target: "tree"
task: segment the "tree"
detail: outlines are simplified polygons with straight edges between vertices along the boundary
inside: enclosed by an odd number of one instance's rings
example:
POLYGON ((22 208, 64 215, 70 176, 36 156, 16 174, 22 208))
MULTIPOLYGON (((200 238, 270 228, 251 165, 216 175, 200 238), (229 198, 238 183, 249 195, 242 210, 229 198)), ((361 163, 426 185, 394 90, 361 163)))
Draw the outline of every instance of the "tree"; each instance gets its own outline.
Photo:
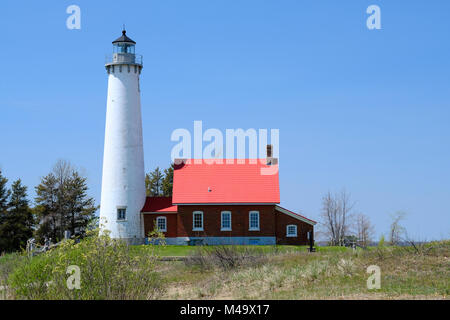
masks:
POLYGON ((174 166, 172 163, 171 166, 169 168, 165 169, 164 170, 164 177, 162 181, 162 192, 163 196, 168 197, 172 197, 173 183, 174 166))
POLYGON ((0 245, 3 250, 9 252, 20 250, 21 248, 25 248, 27 240, 31 238, 33 233, 34 220, 31 211, 27 197, 27 187, 22 185, 20 178, 12 184, 12 189, 11 196, 8 203, 8 209, 0 226, 0 245))
POLYGON ((392 223, 391 221, 389 236, 389 241, 391 245, 397 245, 401 242, 402 236, 405 232, 405 228, 400 224, 402 220, 404 220, 406 213, 400 211, 391 215, 392 223))
POLYGON ((95 218, 96 207, 93 198, 88 197, 87 190, 86 178, 82 177, 72 166, 69 162, 61 160, 55 164, 51 173, 44 177, 36 188, 36 197, 35 201, 37 205, 35 211, 40 220, 39 227, 36 234, 40 241, 46 237, 51 238, 55 241, 62 239, 66 230, 70 231, 72 235, 83 237, 95 218))
POLYGON ((39 220, 39 226, 36 232, 36 236, 40 242, 46 237, 56 239, 62 235, 61 220, 59 218, 59 214, 57 202, 58 202, 58 189, 59 187, 57 179, 53 173, 49 173, 47 176, 43 177, 40 184, 35 188, 36 192, 36 196, 35 200, 36 206, 34 209, 35 214, 39 220))
POLYGON ((337 194, 333 194, 329 192, 323 197, 322 204, 322 211, 321 215, 322 219, 322 225, 325 229, 325 233, 328 237, 331 245, 343 245, 345 237, 349 233, 350 219, 350 213, 354 205, 350 200, 350 195, 344 190, 337 194))
POLYGON ((80 176, 77 171, 73 171, 70 178, 67 181, 65 187, 65 209, 64 211, 66 215, 64 218, 66 227, 65 229, 70 231, 72 235, 83 237, 90 226, 92 221, 95 220, 95 211, 97 210, 94 199, 87 196, 87 192, 88 188, 86 184, 86 178, 80 176))
POLYGON ((372 240, 372 239, 374 235, 374 228, 370 221, 369 217, 361 213, 357 215, 356 216, 355 220, 356 228, 356 234, 359 244, 364 247, 368 246, 372 240))
MULTIPOLYGON (((0 171, 0 227, 4 222, 7 216, 8 202, 9 197, 10 195, 10 191, 7 187, 6 185, 8 181, 8 179, 2 175, 1 169, 0 171)), ((0 233, 0 253, 4 251, 4 246, 2 242, 2 238, 3 238, 0 233)))
POLYGON ((163 175, 159 167, 157 167, 154 171, 147 174, 146 175, 145 181, 146 189, 147 196, 162 196, 163 192, 162 191, 162 187, 163 175))
POLYGON ((2 175, 2 171, 0 169, 0 220, 2 214, 5 214, 8 207, 8 199, 10 195, 10 191, 7 187, 6 185, 8 181, 8 179, 2 175))

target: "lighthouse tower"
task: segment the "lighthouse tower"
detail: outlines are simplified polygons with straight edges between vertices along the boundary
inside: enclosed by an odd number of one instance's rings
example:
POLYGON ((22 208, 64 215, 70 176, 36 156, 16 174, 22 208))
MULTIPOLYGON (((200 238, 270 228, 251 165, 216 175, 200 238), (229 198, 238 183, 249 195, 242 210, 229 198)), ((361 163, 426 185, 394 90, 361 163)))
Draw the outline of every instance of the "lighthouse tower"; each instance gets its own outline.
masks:
POLYGON ((143 243, 144 235, 141 211, 146 199, 141 111, 139 79, 142 68, 142 56, 135 54, 135 42, 128 37, 123 29, 122 36, 112 42, 113 46, 113 52, 112 57, 108 58, 105 66, 108 74, 108 86, 106 120, 100 213, 100 227, 102 231, 109 230, 111 238, 122 238, 133 244, 143 243))

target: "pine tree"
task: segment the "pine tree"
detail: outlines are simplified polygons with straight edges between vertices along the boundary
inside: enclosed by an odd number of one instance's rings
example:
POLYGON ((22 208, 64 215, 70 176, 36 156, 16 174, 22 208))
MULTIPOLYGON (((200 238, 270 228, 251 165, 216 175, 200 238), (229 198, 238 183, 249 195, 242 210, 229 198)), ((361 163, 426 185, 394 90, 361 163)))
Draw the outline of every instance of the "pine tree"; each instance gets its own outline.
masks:
MULTIPOLYGON (((8 181, 8 179, 2 175, 1 169, 0 171, 0 227, 3 225, 7 217, 8 201, 10 194, 10 189, 9 191, 6 185, 8 181)), ((3 244, 4 237, 1 233, 0 236, 0 254, 2 253, 1 252, 5 251, 6 245, 7 244, 3 244)))
POLYGON ((62 233, 60 221, 58 217, 58 187, 57 179, 53 173, 51 173, 41 179, 41 183, 35 188, 36 192, 35 204, 36 202, 35 212, 39 220, 39 227, 36 232, 37 241, 42 243, 45 237, 56 239, 60 237, 62 233))
POLYGON ((173 182, 174 166, 172 163, 171 166, 168 168, 164 170, 164 177, 162 181, 162 192, 163 196, 167 197, 171 197, 172 196, 173 182))
POLYGON ((6 213, 6 211, 8 207, 8 199, 10 195, 10 190, 8 190, 6 185, 8 181, 8 179, 2 175, 2 171, 0 169, 0 215, 6 213))
POLYGON ((36 234, 40 243, 45 237, 52 238, 52 241, 58 241, 62 239, 66 230, 70 231, 72 236, 83 237, 95 218, 95 211, 97 210, 94 199, 87 195, 88 188, 86 183, 87 179, 83 177, 66 161, 58 161, 54 167, 52 172, 43 178, 41 182, 36 188, 36 192, 37 196, 35 201, 37 205, 36 212, 40 220, 40 224, 36 234))
POLYGON ((157 167, 154 171, 148 174, 146 174, 145 185, 146 183, 146 190, 147 196, 162 196, 162 185, 163 175, 159 167, 157 167))
POLYGON ((78 172, 74 171, 71 177, 67 182, 65 187, 66 201, 66 215, 65 220, 66 230, 70 231, 72 235, 83 237, 92 221, 95 219, 95 212, 97 208, 95 205, 95 200, 87 195, 88 188, 86 184, 86 178, 80 176, 78 172))
POLYGON ((3 250, 8 252, 17 251, 26 247, 27 240, 32 237, 34 221, 27 197, 27 187, 22 185, 20 178, 12 184, 12 190, 10 199, 8 203, 8 210, 4 219, 0 227, 0 236, 3 250))

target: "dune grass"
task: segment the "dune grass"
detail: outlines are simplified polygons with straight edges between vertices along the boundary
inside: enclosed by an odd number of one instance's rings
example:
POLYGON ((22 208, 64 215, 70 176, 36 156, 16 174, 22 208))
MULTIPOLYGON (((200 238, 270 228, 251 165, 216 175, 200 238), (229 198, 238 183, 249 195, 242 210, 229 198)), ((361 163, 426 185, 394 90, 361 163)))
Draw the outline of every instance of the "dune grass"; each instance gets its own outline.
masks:
MULTIPOLYGON (((158 255, 165 257, 169 256, 178 257, 187 256, 191 254, 196 251, 198 247, 196 246, 173 245, 157 246, 141 245, 143 246, 133 246, 132 251, 136 254, 142 254, 149 250, 150 250, 150 246, 158 255)), ((240 250, 244 250, 249 248, 252 249, 256 248, 261 251, 267 253, 277 253, 300 252, 307 252, 308 246, 279 245, 278 245, 264 245, 260 246, 239 246, 240 250)), ((330 251, 345 252, 351 249, 343 247, 334 247, 328 246, 326 247, 318 247, 316 248, 318 252, 328 252, 330 251)), ((214 246, 203 246, 207 249, 210 248, 214 248, 214 246)))
POLYGON ((168 289, 163 298, 168 299, 448 299, 450 292, 450 241, 421 246, 418 251, 411 247, 392 247, 353 250, 342 248, 324 248, 315 253, 308 253, 302 250, 289 250, 268 256, 267 260, 262 264, 250 265, 230 270, 212 269, 197 269, 179 262, 175 263, 167 263, 165 272, 168 289), (381 270, 381 288, 369 290, 366 285, 369 275, 366 271, 369 265, 378 265, 381 270))
MULTIPOLYGON (((92 245, 66 246, 63 257, 70 257, 71 261, 84 265, 106 270, 110 274, 120 274, 117 270, 128 270, 123 261, 128 260, 134 271, 144 270, 136 279, 122 276, 123 281, 138 281, 142 289, 146 289, 143 280, 150 271, 155 276, 149 280, 155 281, 158 294, 147 295, 144 291, 138 295, 155 299, 448 299, 450 292, 450 240, 421 245, 416 247, 377 247, 367 250, 338 247, 318 247, 316 253, 309 253, 306 246, 226 246, 226 250, 218 246, 132 246, 127 249, 123 248, 120 257, 109 259, 106 267, 103 262, 104 254, 98 255, 95 250, 85 257, 87 253, 80 249, 85 247, 95 249, 92 245), (378 265, 381 270, 381 288, 369 290, 366 285, 369 275, 366 270, 369 265, 378 265), (158 261, 157 256, 162 257, 172 256, 187 257, 187 261, 158 261), (220 261, 237 259, 238 263, 223 267, 220 261), (148 261, 153 261, 149 266, 145 265, 148 261)), ((28 282, 33 281, 47 268, 44 281, 65 283, 65 273, 61 271, 61 279, 53 278, 52 264, 56 264, 55 257, 61 257, 61 252, 55 252, 29 259, 23 253, 11 254, 0 257, 0 287, 7 285, 21 273, 28 282), (35 271, 36 277, 31 274, 26 270, 35 271)), ((94 279, 83 278, 82 289, 97 292, 94 279)), ((18 297, 17 292, 1 290, 0 299, 13 299, 18 297)), ((120 298, 124 295, 111 292, 108 297, 120 298)), ((45 299, 49 296, 37 293, 34 297, 45 299)), ((65 288, 61 286, 59 296, 63 296, 65 288)), ((115 257, 117 249, 111 248, 111 253, 115 257)), ((75 298, 67 294, 64 298, 75 298)), ((85 294, 87 298, 96 296, 85 294)), ((132 283, 131 288, 138 287, 132 283)))

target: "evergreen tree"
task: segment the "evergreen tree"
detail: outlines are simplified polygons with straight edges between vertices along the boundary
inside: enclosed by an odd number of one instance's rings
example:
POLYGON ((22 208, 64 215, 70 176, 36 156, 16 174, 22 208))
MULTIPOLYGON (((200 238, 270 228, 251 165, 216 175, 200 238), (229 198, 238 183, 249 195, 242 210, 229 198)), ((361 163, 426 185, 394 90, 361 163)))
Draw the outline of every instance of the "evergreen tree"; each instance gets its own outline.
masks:
POLYGON ((171 197, 172 196, 173 182, 174 166, 172 163, 171 166, 168 168, 164 170, 164 177, 162 181, 162 192, 163 196, 167 197, 171 197))
POLYGON ((147 196, 162 196, 163 192, 162 191, 162 185, 163 175, 159 167, 157 167, 154 171, 148 174, 146 174, 145 182, 146 186, 146 190, 147 196))
POLYGON ((58 161, 54 167, 52 172, 42 179, 41 183, 36 188, 36 192, 37 196, 35 200, 37 205, 36 212, 40 220, 39 227, 36 234, 40 242, 46 237, 52 238, 52 241, 58 241, 62 239, 66 230, 70 231, 72 235, 83 237, 95 218, 95 211, 97 210, 94 199, 87 195, 88 188, 86 182, 87 179, 83 177, 66 161, 58 161))
POLYGON ((67 182, 65 187, 66 203, 66 215, 65 220, 66 230, 70 231, 72 235, 80 236, 84 236, 91 223, 95 218, 95 211, 97 210, 94 199, 88 196, 87 193, 88 188, 86 184, 86 178, 80 176, 78 172, 74 171, 71 177, 67 182))
POLYGON ((12 190, 10 199, 8 203, 8 209, 0 226, 0 241, 2 249, 3 250, 8 252, 17 251, 26 247, 27 240, 32 237, 34 221, 27 197, 27 187, 22 185, 20 178, 12 184, 12 190))
POLYGON ((42 178, 41 183, 36 188, 36 196, 35 201, 36 205, 35 209, 35 213, 39 220, 39 226, 36 232, 37 241, 42 243, 45 237, 56 239, 61 237, 62 233, 60 220, 58 217, 58 187, 57 179, 53 173, 51 173, 42 178))
POLYGON ((8 199, 10 195, 10 190, 8 190, 6 185, 8 181, 8 179, 2 175, 2 171, 0 169, 0 220, 2 214, 5 214, 8 207, 8 199))
MULTIPOLYGON (((6 185, 8 181, 8 179, 2 175, 1 169, 0 171, 0 226, 2 226, 6 218, 7 214, 8 205, 8 201, 10 194, 10 189, 9 191, 6 185)), ((3 244, 3 238, 4 238, 1 233, 0 236, 0 254, 2 253, 1 252, 5 251, 5 244, 3 244)))

